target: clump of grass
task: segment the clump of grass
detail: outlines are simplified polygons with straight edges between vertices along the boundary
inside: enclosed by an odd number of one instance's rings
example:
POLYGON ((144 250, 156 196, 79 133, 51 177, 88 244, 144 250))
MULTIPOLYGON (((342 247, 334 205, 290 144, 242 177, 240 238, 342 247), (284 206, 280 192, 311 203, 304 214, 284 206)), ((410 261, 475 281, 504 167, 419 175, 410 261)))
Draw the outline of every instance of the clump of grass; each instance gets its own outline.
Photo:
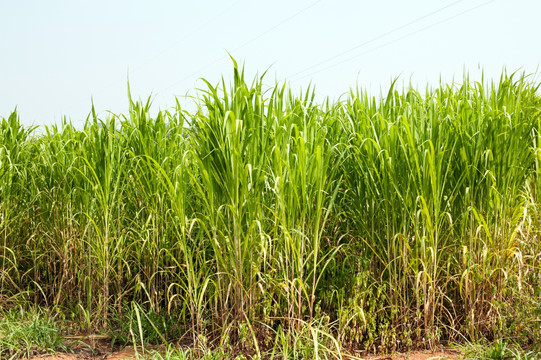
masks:
POLYGON ((464 348, 464 354, 465 358, 475 360, 505 360, 509 359, 518 360, 532 360, 539 359, 541 353, 536 352, 533 350, 524 350, 515 345, 510 345, 507 341, 499 340, 491 344, 477 345, 472 344, 464 348))
POLYGON ((42 354, 48 354, 67 349, 62 336, 61 327, 54 317, 46 311, 40 310, 36 308, 25 309, 22 307, 17 307, 1 311, 0 316, 0 357, 7 359, 16 359, 24 357, 28 358, 35 355, 42 354))
POLYGON ((126 304, 123 308, 123 312, 119 314, 110 314, 108 332, 112 339, 113 344, 118 343, 124 346, 130 344, 134 346, 140 346, 144 348, 148 345, 156 345, 173 343, 181 338, 185 332, 185 329, 181 327, 177 320, 178 316, 171 314, 157 312, 155 309, 148 309, 138 304, 133 303, 130 305, 126 304))
POLYGON ((220 349, 211 350, 209 349, 202 350, 188 349, 183 350, 178 348, 172 347, 168 347, 164 352, 152 351, 146 354, 144 358, 150 360, 209 360, 236 359, 240 360, 244 358, 241 357, 234 357, 220 349))

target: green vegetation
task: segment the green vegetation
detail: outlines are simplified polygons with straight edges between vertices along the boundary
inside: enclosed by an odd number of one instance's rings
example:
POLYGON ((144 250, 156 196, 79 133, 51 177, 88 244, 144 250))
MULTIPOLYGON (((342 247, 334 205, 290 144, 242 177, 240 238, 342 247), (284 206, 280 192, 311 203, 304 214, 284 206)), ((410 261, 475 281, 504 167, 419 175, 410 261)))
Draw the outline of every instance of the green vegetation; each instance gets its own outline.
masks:
POLYGON ((22 356, 29 357, 35 354, 51 353, 65 349, 64 342, 59 325, 51 315, 34 308, 26 309, 18 307, 0 313, 0 358, 5 359, 15 359, 22 356))
POLYGON ((464 354, 467 359, 478 360, 503 360, 507 359, 520 360, 538 360, 541 354, 534 351, 525 351, 516 346, 509 346, 506 342, 499 340, 489 345, 470 345, 465 348, 464 354))
MULTIPOLYGON (((541 181, 541 98, 526 77, 503 75, 497 84, 473 83, 466 78, 461 85, 445 85, 422 94, 412 89, 397 91, 394 86, 380 100, 357 90, 338 103, 315 104, 313 90, 296 96, 285 86, 264 87, 262 76, 249 84, 235 63, 233 84, 210 85, 199 93, 197 112, 185 113, 180 107, 151 116, 150 103, 130 102, 130 113, 99 119, 93 110, 81 131, 68 122, 39 131, 21 126, 16 111, 0 123, 0 304, 6 308, 27 302, 55 310, 80 333, 107 332, 120 342, 140 344, 188 341, 198 356, 218 345, 224 354, 295 359, 340 357, 341 350, 391 351, 433 347, 453 343, 504 340, 535 351, 541 336, 541 244, 539 240, 541 181)), ((177 358, 190 358, 179 351, 177 358)))

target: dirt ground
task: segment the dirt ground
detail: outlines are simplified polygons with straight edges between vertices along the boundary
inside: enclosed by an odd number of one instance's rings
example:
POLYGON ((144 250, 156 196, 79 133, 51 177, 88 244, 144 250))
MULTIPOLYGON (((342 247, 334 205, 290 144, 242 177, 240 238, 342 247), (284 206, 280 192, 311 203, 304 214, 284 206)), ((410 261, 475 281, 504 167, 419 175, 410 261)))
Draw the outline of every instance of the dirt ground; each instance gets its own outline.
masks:
MULTIPOLYGON (((39 357, 34 357, 29 360, 131 360, 135 359, 135 351, 133 347, 128 347, 120 351, 107 354, 96 355, 88 354, 82 352, 75 354, 61 354, 39 357)), ((459 352, 413 352, 401 354, 397 354, 390 356, 372 356, 359 359, 374 360, 452 360, 456 360, 460 359, 459 352)), ((347 359, 346 355, 343 359, 347 359)))
POLYGON ((382 357, 366 358, 372 360, 445 360, 456 360, 460 359, 459 352, 411 352, 409 353, 397 354, 392 356, 382 357))

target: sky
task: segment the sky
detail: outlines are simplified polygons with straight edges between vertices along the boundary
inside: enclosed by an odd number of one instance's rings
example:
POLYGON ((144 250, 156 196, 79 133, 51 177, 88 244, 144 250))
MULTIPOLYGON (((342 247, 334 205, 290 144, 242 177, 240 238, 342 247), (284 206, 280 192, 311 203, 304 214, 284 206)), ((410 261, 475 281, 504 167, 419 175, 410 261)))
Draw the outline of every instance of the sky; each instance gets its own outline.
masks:
POLYGON ((64 118, 81 127, 90 111, 92 102, 101 118, 126 112, 128 107, 127 88, 128 78, 133 98, 145 100, 151 97, 154 111, 172 109, 177 97, 185 109, 191 110, 196 89, 204 87, 201 77, 215 84, 222 78, 231 79, 232 65, 228 53, 244 66, 249 79, 268 70, 264 82, 270 86, 285 81, 297 92, 313 83, 319 98, 341 99, 352 88, 361 88, 376 96, 385 91, 396 76, 403 86, 412 85, 420 89, 438 86, 439 82, 461 81, 465 71, 474 81, 481 78, 498 80, 503 70, 526 72, 539 81, 541 61, 540 28, 541 0, 382 0, 378 1, 344 0, 213 0, 183 1, 101 0, 87 1, 65 0, 0 0, 0 117, 7 117, 16 108, 23 125, 48 125, 58 123, 64 118))

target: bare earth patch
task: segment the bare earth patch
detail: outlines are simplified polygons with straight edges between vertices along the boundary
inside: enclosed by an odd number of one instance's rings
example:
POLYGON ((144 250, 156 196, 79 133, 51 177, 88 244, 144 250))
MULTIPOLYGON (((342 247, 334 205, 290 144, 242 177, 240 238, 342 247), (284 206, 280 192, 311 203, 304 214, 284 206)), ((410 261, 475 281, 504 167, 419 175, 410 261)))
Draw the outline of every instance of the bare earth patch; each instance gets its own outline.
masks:
POLYGON ((445 360, 443 359, 450 360, 456 360, 460 359, 458 352, 412 352, 407 354, 401 354, 395 355, 389 358, 395 360, 445 360))
POLYGON ((131 360, 136 358, 135 348, 131 347, 127 347, 119 351, 105 354, 100 354, 94 355, 87 352, 82 351, 74 354, 59 354, 43 356, 33 357, 29 360, 131 360))
MULTIPOLYGON (((76 354, 61 354, 30 358, 30 360, 132 360, 136 358, 134 347, 127 347, 119 351, 102 355, 91 355, 82 353, 76 354)), ((454 351, 442 352, 423 352, 419 351, 415 352, 404 353, 386 356, 376 356, 362 357, 359 359, 374 360, 457 360, 461 359, 459 353, 454 351)), ((344 355, 344 359, 349 358, 344 355)))

